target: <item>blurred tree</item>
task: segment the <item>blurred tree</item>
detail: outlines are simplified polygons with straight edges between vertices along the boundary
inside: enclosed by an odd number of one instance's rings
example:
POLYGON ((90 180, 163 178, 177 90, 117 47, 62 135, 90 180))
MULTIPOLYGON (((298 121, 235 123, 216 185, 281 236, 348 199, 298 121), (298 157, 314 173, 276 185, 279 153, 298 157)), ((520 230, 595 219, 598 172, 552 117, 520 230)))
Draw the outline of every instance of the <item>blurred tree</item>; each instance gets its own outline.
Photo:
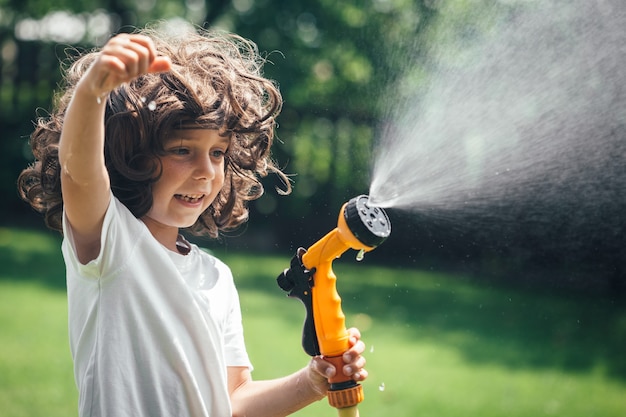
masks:
MULTIPOLYGON (((9 139, 0 144, 2 154, 11 158, 11 164, 3 164, 0 187, 14 195, 14 178, 25 163, 23 137, 30 133, 35 108, 50 108, 53 90, 60 80, 58 61, 69 47, 81 49, 103 44, 111 33, 130 30, 158 20, 170 30, 189 24, 230 30, 256 41, 261 51, 267 51, 266 75, 280 83, 285 99, 284 113, 280 116, 278 135, 285 143, 276 150, 276 159, 294 174, 295 194, 288 199, 260 202, 261 211, 267 214, 281 206, 283 214, 296 220, 311 213, 327 215, 327 205, 333 215, 341 203, 353 195, 367 190, 371 152, 377 122, 389 96, 394 95, 387 87, 399 73, 403 73, 408 49, 434 12, 421 1, 385 0, 336 2, 328 0, 312 0, 297 3, 284 0, 238 0, 228 1, 174 0, 165 2, 113 0, 108 1, 58 0, 53 1, 31 0, 22 1, 4 0, 0 5, 0 42, 2 46, 0 110, 0 120, 9 139)), ((2 210, 13 211, 18 206, 12 205, 2 210)), ((276 200, 276 195, 267 195, 267 200, 276 200)))
MULTIPOLYGON (((381 126, 393 119, 392 110, 427 87, 431 75, 463 62, 466 45, 490 30, 495 10, 514 13, 516 9, 533 2, 492 0, 463 0, 452 2, 437 0, 306 0, 295 2, 288 0, 135 0, 0 0, 0 124, 3 134, 0 144, 0 192, 9 196, 0 202, 0 214, 6 222, 29 209, 17 198, 15 178, 30 159, 26 139, 32 130, 32 120, 50 109, 54 90, 60 81, 59 60, 64 60, 67 54, 101 45, 115 32, 127 32, 150 23, 172 32, 191 25, 232 31, 255 41, 267 58, 266 75, 279 83, 286 102, 279 120, 278 136, 280 143, 275 148, 275 159, 293 176, 294 192, 289 198, 280 198, 270 190, 277 185, 274 177, 264 180, 269 192, 252 206, 253 227, 265 228, 266 241, 290 246, 307 245, 335 224, 340 205, 355 195, 368 192, 371 162, 381 126), (434 45, 446 44, 445 53, 433 57, 434 45)), ((563 263, 563 250, 544 243, 558 235, 558 227, 549 230, 552 234, 534 235, 532 230, 511 230, 507 248, 493 249, 484 244, 490 239, 472 231, 460 236, 422 219, 419 225, 407 215, 403 220, 403 230, 394 232, 399 245, 413 251, 409 261, 422 254, 429 259, 439 256, 446 262, 464 262, 464 255, 478 265, 498 263, 497 256, 522 271, 522 265, 539 264, 551 258, 563 263)), ((614 288, 624 291, 623 268, 614 267, 624 252, 615 245, 620 239, 603 234, 589 242, 599 248, 598 256, 578 257, 569 263, 592 257, 602 262, 614 288)), ((377 250, 381 255, 393 256, 395 248, 377 250)), ((623 222, 618 222, 616 237, 623 229, 623 222)), ((616 208, 616 214, 624 210, 621 202, 616 208)))
MULTIPOLYGON (((400 1, 386 0, 337 2, 329 0, 313 0, 305 2, 235 0, 226 7, 218 18, 207 24, 221 26, 255 40, 262 51, 268 51, 266 74, 279 82, 285 98, 285 107, 279 119, 278 134, 285 144, 277 149, 276 157, 294 176, 294 194, 288 199, 281 199, 279 204, 269 204, 282 212, 282 221, 301 222, 301 218, 313 215, 334 219, 341 204, 356 194, 367 192, 372 149, 378 123, 383 115, 389 100, 395 93, 391 88, 399 74, 404 74, 407 61, 413 61, 415 40, 435 12, 420 1, 400 1)), ((267 195, 265 200, 274 200, 275 196, 267 195)), ((268 202, 260 200, 260 209, 268 202)))

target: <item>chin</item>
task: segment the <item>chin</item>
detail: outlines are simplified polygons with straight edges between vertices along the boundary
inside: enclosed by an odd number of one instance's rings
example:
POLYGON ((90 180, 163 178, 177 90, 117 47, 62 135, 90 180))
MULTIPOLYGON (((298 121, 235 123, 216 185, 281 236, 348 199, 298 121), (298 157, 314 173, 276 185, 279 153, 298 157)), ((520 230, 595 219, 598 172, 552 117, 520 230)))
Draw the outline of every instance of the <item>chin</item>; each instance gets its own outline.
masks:
POLYGON ((196 224, 197 220, 198 219, 196 219, 192 221, 182 222, 179 223, 178 228, 183 229, 189 228, 196 224))

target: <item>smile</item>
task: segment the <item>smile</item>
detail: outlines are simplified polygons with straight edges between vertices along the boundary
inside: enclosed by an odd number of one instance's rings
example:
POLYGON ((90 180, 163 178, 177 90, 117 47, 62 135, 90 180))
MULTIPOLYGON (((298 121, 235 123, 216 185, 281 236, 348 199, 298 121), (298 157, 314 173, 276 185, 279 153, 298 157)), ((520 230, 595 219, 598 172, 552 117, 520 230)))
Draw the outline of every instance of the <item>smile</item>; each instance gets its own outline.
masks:
POLYGON ((189 203, 196 203, 203 199, 205 196, 205 194, 184 195, 180 194, 177 194, 176 193, 175 198, 185 201, 189 203))

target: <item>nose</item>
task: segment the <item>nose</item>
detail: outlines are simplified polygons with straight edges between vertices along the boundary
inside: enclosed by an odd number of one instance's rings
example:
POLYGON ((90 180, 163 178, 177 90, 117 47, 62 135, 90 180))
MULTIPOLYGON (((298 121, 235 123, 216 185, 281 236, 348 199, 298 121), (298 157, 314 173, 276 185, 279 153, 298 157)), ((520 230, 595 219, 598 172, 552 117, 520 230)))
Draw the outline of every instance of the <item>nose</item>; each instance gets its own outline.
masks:
POLYGON ((209 181, 215 178, 216 168, 209 154, 204 155, 200 155, 195 159, 194 164, 194 179, 201 180, 207 180, 209 181))

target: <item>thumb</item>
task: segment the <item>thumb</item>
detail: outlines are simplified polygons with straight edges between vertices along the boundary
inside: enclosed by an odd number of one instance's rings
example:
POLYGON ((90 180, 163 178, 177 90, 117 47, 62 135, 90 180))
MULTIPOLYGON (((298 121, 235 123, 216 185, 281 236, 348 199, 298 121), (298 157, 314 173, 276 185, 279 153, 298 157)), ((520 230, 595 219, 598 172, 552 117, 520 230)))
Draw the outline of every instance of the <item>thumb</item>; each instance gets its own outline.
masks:
POLYGON ((162 56, 158 56, 153 60, 148 69, 149 74, 150 73, 165 72, 171 70, 171 61, 169 57, 162 56))
POLYGON ((311 368, 318 374, 325 379, 333 377, 336 373, 336 369, 332 364, 318 356, 317 357, 313 357, 310 363, 311 368))
POLYGON ((317 356, 312 358, 309 364, 307 373, 309 382, 314 392, 318 394, 320 398, 325 396, 330 387, 328 381, 335 373, 335 369, 333 365, 324 360, 321 357, 317 356))

